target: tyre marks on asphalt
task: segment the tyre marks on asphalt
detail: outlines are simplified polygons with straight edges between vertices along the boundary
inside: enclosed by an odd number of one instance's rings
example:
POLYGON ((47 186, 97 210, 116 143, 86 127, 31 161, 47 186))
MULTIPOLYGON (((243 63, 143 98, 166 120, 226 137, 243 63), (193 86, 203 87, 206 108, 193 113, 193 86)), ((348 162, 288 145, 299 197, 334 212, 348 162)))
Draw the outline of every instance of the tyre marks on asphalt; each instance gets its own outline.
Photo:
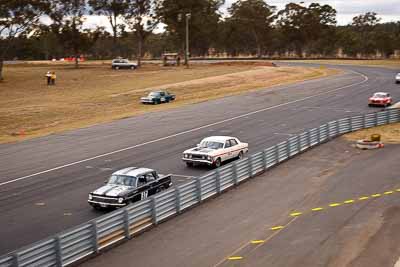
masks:
POLYGON ((324 206, 316 207, 306 211, 293 211, 288 214, 290 220, 285 224, 276 225, 268 228, 269 235, 265 238, 261 239, 254 239, 247 242, 238 248, 229 255, 216 264, 215 263, 214 267, 238 265, 246 259, 246 255, 248 255, 255 250, 261 246, 266 245, 266 243, 274 237, 286 229, 297 219, 301 217, 305 217, 306 215, 316 213, 316 212, 321 213, 327 212, 333 208, 342 207, 349 207, 364 202, 367 200, 371 201, 380 199, 394 195, 397 193, 400 193, 400 188, 396 188, 398 189, 389 190, 382 193, 378 193, 360 196, 360 197, 348 199, 343 201, 330 203, 324 206))

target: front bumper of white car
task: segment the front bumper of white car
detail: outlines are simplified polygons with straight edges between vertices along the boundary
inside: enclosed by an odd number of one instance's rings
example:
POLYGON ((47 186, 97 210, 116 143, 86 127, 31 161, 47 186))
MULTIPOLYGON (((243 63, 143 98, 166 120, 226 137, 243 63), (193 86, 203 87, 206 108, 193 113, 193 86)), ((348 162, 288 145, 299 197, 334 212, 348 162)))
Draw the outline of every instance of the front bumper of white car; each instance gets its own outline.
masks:
POLYGON ((183 161, 186 162, 200 163, 212 165, 214 163, 213 161, 213 157, 205 155, 186 154, 185 154, 184 154, 182 158, 183 161))

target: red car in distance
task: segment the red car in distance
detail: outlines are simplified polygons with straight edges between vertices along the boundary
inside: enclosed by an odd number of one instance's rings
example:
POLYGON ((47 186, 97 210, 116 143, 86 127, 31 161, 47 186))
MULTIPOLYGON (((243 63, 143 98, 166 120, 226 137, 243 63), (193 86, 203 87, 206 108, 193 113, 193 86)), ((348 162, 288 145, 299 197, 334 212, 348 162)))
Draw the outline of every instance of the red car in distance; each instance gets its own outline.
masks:
POLYGON ((389 93, 383 92, 378 92, 373 95, 373 96, 369 98, 368 102, 368 106, 385 106, 383 107, 390 106, 392 103, 392 98, 389 93))

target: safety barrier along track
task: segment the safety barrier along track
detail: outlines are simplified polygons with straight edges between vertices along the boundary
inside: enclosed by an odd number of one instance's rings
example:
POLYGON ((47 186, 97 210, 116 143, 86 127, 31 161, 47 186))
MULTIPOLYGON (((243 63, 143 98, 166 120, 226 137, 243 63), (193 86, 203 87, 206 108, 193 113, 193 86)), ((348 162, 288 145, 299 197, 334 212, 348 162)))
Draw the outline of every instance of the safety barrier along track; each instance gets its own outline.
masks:
POLYGON ((329 122, 290 138, 283 142, 241 160, 220 168, 192 181, 172 188, 147 199, 120 209, 46 239, 20 249, 1 257, 0 258, 0 267, 47 266, 66 266, 94 255, 116 243, 130 239, 134 236, 204 201, 244 181, 261 173, 302 152, 343 134, 358 130, 396 122, 400 122, 400 109, 390 109, 384 111, 351 117, 329 122))

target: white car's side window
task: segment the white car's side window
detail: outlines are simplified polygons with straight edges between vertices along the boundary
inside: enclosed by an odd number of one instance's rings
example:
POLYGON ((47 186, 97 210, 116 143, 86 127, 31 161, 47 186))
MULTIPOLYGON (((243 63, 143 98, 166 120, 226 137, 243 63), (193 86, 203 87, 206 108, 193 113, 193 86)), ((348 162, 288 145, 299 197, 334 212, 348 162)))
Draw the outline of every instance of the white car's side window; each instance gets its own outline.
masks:
POLYGON ((231 139, 230 142, 231 142, 231 146, 235 146, 239 144, 238 143, 235 139, 231 139))
POLYGON ((223 148, 227 148, 231 147, 231 144, 229 140, 225 142, 225 147, 223 148))

